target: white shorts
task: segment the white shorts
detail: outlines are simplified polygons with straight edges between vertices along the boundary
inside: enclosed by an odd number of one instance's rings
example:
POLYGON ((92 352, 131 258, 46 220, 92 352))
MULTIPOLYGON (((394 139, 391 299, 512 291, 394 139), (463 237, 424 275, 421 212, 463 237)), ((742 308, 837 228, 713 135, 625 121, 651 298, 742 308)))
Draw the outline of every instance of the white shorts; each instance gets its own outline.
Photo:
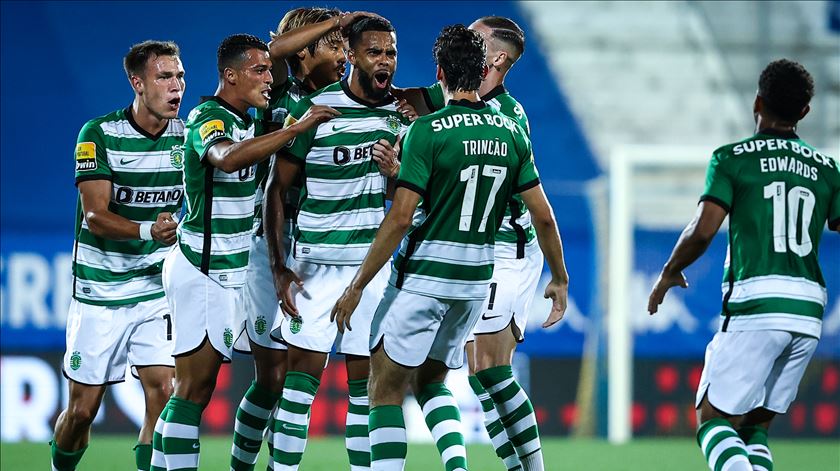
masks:
POLYGON ((353 330, 345 330, 344 334, 339 334, 336 323, 329 321, 333 307, 359 269, 358 265, 343 266, 318 264, 296 260, 290 256, 288 265, 300 278, 304 283, 303 290, 292 284, 291 290, 294 302, 300 314, 299 318, 284 318, 279 329, 271 333, 274 337, 296 347, 329 354, 335 344, 336 353, 363 356, 369 356, 370 327, 373 315, 381 299, 390 274, 390 264, 386 264, 374 277, 365 289, 358 306, 351 318, 350 323, 353 330))
POLYGON ((273 278, 268 255, 268 247, 266 238, 252 234, 249 255, 249 262, 246 278, 246 284, 243 289, 243 306, 246 318, 240 323, 237 333, 237 338, 233 348, 236 352, 250 353, 251 349, 249 341, 265 348, 280 350, 287 350, 286 345, 271 338, 270 333, 280 326, 283 315, 278 309, 279 300, 276 295, 273 278))
MULTIPOLYGON (((475 327, 474 334, 490 334, 500 332, 512 324, 517 342, 522 342, 530 309, 542 272, 544 258, 542 253, 537 247, 522 259, 496 258, 494 264, 494 270, 488 296, 485 300, 482 309, 482 314, 475 327)), ((471 334, 467 341, 473 341, 475 335, 471 334)))
POLYGON ((758 408, 764 408, 780 414, 785 413, 796 395, 799 383, 816 348, 819 339, 797 333, 771 330, 717 332, 707 347, 704 365, 696 398, 696 407, 700 406, 704 396, 708 395, 709 402, 720 411, 733 415, 741 415, 758 408))
POLYGON ((241 309, 241 288, 225 288, 204 274, 189 262, 177 245, 165 258, 163 266, 163 285, 172 315, 175 338, 175 345, 172 353, 175 357, 191 354, 202 346, 205 339, 209 339, 212 346, 222 355, 225 362, 230 361, 234 339, 234 328, 241 309))
POLYGON ((153 366, 174 366, 172 355, 173 344, 170 311, 165 299, 160 298, 141 302, 118 306, 102 306, 86 304, 72 298, 67 318, 66 339, 67 348, 63 362, 63 375, 76 382, 88 385, 99 385, 116 383, 124 381, 127 363, 132 367, 132 374, 137 377, 136 367, 153 366))
POLYGON ((391 360, 401 365, 412 368, 419 366, 428 358, 444 362, 451 370, 463 366, 464 346, 480 315, 483 300, 453 300, 441 299, 415 294, 400 290, 389 284, 374 316, 371 331, 370 350, 375 349, 382 341, 385 352, 391 360))

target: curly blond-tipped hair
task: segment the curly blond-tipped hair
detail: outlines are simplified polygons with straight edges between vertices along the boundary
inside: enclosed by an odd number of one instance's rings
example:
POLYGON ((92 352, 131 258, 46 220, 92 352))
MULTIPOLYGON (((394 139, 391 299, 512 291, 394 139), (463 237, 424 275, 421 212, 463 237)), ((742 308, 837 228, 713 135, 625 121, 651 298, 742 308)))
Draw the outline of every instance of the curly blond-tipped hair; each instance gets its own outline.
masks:
MULTIPOLYGON (((270 33, 271 39, 290 31, 308 25, 321 22, 340 15, 340 11, 336 9, 321 8, 315 7, 301 7, 288 11, 281 20, 278 25, 276 31, 270 33)), ((316 48, 319 42, 324 42, 328 43, 337 41, 341 43, 342 39, 340 31, 336 31, 322 37, 317 41, 307 45, 310 55, 314 54, 316 48)), ((296 56, 292 56, 287 59, 293 72, 298 72, 300 65, 299 59, 296 56)))

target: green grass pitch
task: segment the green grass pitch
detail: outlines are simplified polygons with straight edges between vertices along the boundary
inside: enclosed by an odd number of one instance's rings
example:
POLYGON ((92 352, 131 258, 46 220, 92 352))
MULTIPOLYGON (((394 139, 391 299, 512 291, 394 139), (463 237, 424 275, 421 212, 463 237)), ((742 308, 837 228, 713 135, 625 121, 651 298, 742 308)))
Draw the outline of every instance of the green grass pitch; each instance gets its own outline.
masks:
MULTIPOLYGON (((642 471, 669 470, 702 471, 707 469, 694 442, 690 439, 663 438, 659 439, 639 439, 626 446, 613 446, 597 440, 543 439, 547 471, 577 470, 600 471, 642 471)), ((770 442, 777 471, 836 471, 840 469, 840 444, 836 441, 779 440, 770 442)), ((94 436, 90 447, 79 466, 78 471, 122 471, 135 469, 132 448, 136 440, 126 436, 94 436)), ((345 452, 343 438, 320 438, 309 440, 300 471, 339 471, 349 469, 345 452)), ((2 443, 0 447, 0 470, 23 471, 49 469, 49 446, 42 443, 24 443, 16 444, 2 443)), ((228 469, 230 439, 222 437, 202 437, 200 470, 212 471, 228 469)), ((410 445, 406 471, 436 471, 443 469, 434 445, 410 445)), ((504 471, 489 445, 468 446, 468 464, 473 471, 504 471)), ((256 469, 265 470, 266 456, 264 452, 256 469)))

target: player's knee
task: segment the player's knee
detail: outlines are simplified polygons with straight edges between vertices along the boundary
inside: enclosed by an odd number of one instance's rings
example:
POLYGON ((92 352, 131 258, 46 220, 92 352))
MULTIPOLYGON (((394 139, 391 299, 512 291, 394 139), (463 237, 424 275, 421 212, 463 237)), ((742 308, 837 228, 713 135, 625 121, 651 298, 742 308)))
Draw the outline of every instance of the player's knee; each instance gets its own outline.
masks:
POLYGON ((70 404, 65 413, 65 419, 70 423, 73 428, 82 428, 90 426, 95 418, 98 410, 98 406, 92 404, 75 403, 77 404, 70 404))
POLYGON ((273 394, 278 394, 282 392, 284 384, 285 374, 285 367, 276 366, 278 367, 264 368, 257 368, 256 370, 255 381, 259 386, 273 394))
POLYGON ((215 387, 214 377, 209 379, 201 380, 190 379, 192 380, 176 380, 175 390, 174 392, 177 397, 204 406, 208 405, 215 387))

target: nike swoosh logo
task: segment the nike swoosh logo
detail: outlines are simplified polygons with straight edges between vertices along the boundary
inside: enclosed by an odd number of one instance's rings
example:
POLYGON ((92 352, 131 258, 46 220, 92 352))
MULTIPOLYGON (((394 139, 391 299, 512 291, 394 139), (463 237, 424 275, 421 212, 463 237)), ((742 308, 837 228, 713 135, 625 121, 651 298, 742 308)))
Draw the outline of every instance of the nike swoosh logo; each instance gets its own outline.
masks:
POLYGON ((492 316, 488 316, 485 314, 484 314, 481 316, 482 320, 488 320, 496 318, 501 317, 501 315, 492 316))
POLYGON ((349 123, 348 125, 342 126, 333 125, 332 127, 332 131, 335 132, 339 132, 351 126, 350 125, 349 123))
POLYGON ((251 450, 259 450, 261 446, 261 442, 250 442, 247 441, 243 442, 243 448, 251 450))
POLYGON ((198 449, 200 448, 200 444, 198 443, 193 443, 192 446, 193 449, 198 449))
POLYGON ((300 431, 305 430, 303 426, 294 425, 286 423, 282 423, 282 427, 285 429, 295 431, 300 431))
POLYGON ((123 165, 127 165, 136 161, 140 159, 138 158, 137 158, 129 160, 123 158, 120 160, 120 164, 123 165))

